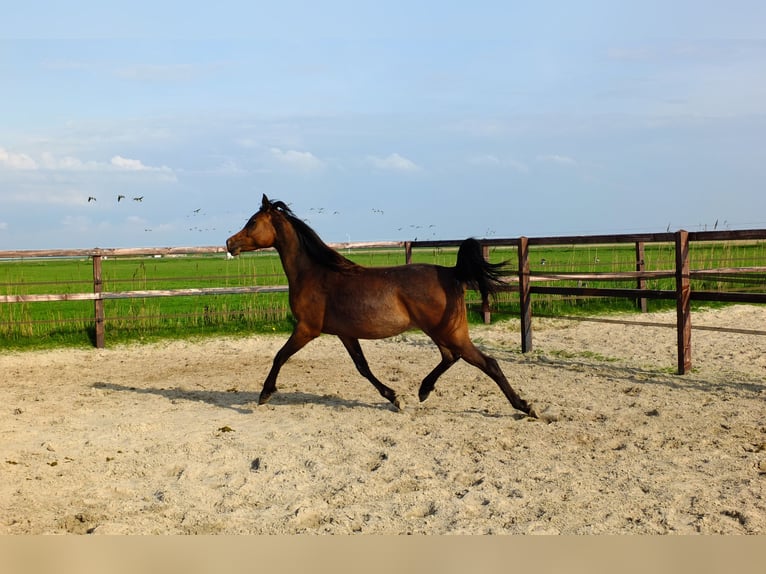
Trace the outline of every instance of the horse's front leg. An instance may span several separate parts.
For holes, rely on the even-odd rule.
[[[299,323],[285,344],[277,353],[274,358],[272,367],[264,383],[259,399],[260,406],[267,403],[271,396],[276,390],[276,380],[281,368],[287,360],[309,342],[319,335]]]

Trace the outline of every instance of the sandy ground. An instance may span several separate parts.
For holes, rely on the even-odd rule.
[[[127,346],[103,350],[0,352],[0,533],[276,533],[562,533],[766,533],[766,336],[693,330],[693,373],[676,376],[675,329],[584,321],[534,319],[534,353],[521,355],[517,321],[471,328],[475,343],[498,359],[512,385],[542,413],[542,420],[529,419],[512,409],[491,379],[462,361],[445,374],[426,403],[417,403],[418,383],[438,361],[438,351],[419,332],[363,345],[373,371],[406,398],[405,411],[396,413],[356,371],[337,338],[320,337],[291,359],[280,374],[279,391],[267,406],[257,407],[258,392],[274,355],[285,335]],[[693,313],[692,324],[761,330],[766,327],[766,306],[742,306]],[[665,313],[624,319],[673,323],[675,315]]]

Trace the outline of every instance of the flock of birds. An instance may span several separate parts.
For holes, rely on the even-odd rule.
[[[216,228],[202,228],[198,226],[189,227],[189,231],[200,231],[198,232],[216,231]],[[199,215],[202,209],[203,208],[198,208],[191,211],[191,213],[186,216],[188,218]],[[132,199],[134,202],[141,203],[145,197],[143,196],[133,196]],[[117,202],[119,203],[123,200],[128,198],[123,194],[117,194]],[[98,201],[97,197],[93,196],[89,196],[87,200],[88,203],[93,203]],[[145,228],[144,232],[151,232],[152,228]]]
[[[145,196],[136,196],[131,199],[136,202],[142,202],[144,197]],[[87,200],[88,202],[89,203],[98,201],[96,200],[98,199],[94,196],[89,196]],[[118,195],[117,196],[117,201],[118,203],[127,197],[124,195],[120,194]]]
[[[423,225],[409,224],[409,229],[419,233],[418,230],[427,229],[433,229],[437,226],[433,224],[427,225]],[[191,226],[187,229],[191,232],[203,232],[216,231],[216,228],[205,228],[198,226]],[[186,219],[200,215],[204,216],[206,214],[201,212],[202,208],[198,208],[191,211],[186,217]],[[310,207],[309,212],[317,214],[324,214],[327,210],[323,207]],[[372,216],[382,216],[386,214],[383,209],[375,208],[371,208]],[[117,204],[128,198],[123,193],[116,196]],[[144,195],[131,197],[132,201],[139,203],[143,201]],[[93,203],[97,202],[97,197],[93,196],[88,196],[87,203]],[[489,237],[495,234],[495,230],[487,230],[485,237]],[[712,226],[712,230],[717,230],[719,223],[718,218]],[[342,213],[336,209],[331,215],[337,216]],[[723,221],[723,227],[728,229],[728,221]],[[398,227],[396,231],[400,232],[404,231],[405,227]],[[669,222],[666,231],[671,232],[671,224]],[[544,258],[539,264],[546,265],[547,261]],[[151,227],[143,230],[147,232],[152,231]],[[708,226],[706,223],[703,230],[708,231]],[[417,241],[419,237],[415,236],[413,240]],[[435,232],[432,231],[430,235],[435,236]],[[310,223],[310,219],[306,219],[306,223]],[[229,229],[229,233],[233,232]]]
[[[194,225],[187,228],[191,232],[203,232],[216,231],[216,228],[205,228]],[[436,225],[420,225],[412,224],[407,227],[415,231],[423,229],[434,229]],[[186,217],[188,219],[201,215],[203,216],[206,214],[202,212],[202,208],[193,209]],[[309,212],[317,214],[324,214],[326,211],[324,207],[310,207]],[[374,216],[382,216],[386,214],[383,209],[375,208],[371,208],[371,211]],[[132,201],[139,203],[143,202],[144,196],[132,196]],[[128,198],[123,194],[116,195],[117,204]],[[97,202],[97,197],[93,196],[89,196],[86,202],[91,203]],[[335,216],[342,215],[340,211],[335,210],[331,214]],[[406,228],[398,226],[397,231],[401,232]],[[144,231],[149,232],[153,230],[150,228],[145,228]],[[307,218],[306,222],[311,222]],[[414,240],[418,239],[416,236]]]
[[[433,229],[437,226],[433,224],[427,225],[423,225],[409,224],[409,229],[417,231],[423,229]],[[311,207],[307,210],[311,213],[320,214],[324,214],[326,211],[324,207]],[[382,209],[376,208],[371,208],[371,213],[375,216],[384,216],[386,212]],[[341,214],[341,212],[336,210],[331,213],[336,216]],[[398,226],[397,231],[401,232],[406,228]],[[419,237],[415,236],[412,240],[417,241]],[[308,219],[304,220],[308,223],[312,222]],[[433,231],[431,235],[436,235]]]

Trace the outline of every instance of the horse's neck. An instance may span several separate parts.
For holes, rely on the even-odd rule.
[[[298,278],[302,272],[311,265],[310,259],[301,247],[299,238],[292,226],[285,222],[278,231],[278,240],[275,246],[280,256],[281,262],[289,283],[291,287],[295,287],[298,283]]]

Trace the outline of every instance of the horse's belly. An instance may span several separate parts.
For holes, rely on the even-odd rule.
[[[327,310],[331,312],[325,314],[325,321],[322,329],[324,333],[363,339],[380,339],[396,335],[414,327],[409,314],[405,312],[396,305],[386,305],[384,309],[377,305],[363,305],[364,301],[357,301],[358,304],[341,309]]]

